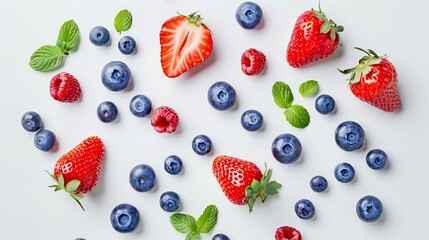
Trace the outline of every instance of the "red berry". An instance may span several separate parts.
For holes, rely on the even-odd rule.
[[[261,52],[255,49],[251,48],[250,48],[243,53],[241,59],[241,66],[242,70],[245,74],[250,76],[255,75],[261,73],[265,66],[266,60],[266,56]]]
[[[51,80],[50,85],[50,95],[56,100],[60,102],[74,102],[78,100],[80,98],[81,92],[80,84],[79,83],[75,77],[65,72],[61,72],[53,77]]]
[[[175,132],[179,123],[179,118],[177,114],[172,108],[166,106],[162,106],[157,108],[154,112],[151,117],[151,124],[157,132],[162,133],[171,133]]]
[[[275,233],[275,240],[301,240],[301,233],[296,229],[292,227],[286,226],[282,226],[278,228]]]

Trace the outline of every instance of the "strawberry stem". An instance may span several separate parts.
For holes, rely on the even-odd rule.
[[[69,193],[70,196],[76,201],[83,211],[85,211],[84,207],[80,201],[84,196],[81,194],[76,193],[77,190],[81,182],[78,180],[73,180],[69,181],[66,185],[64,182],[64,178],[61,172],[56,177],[47,171],[46,171],[53,180],[56,183],[48,187],[54,188],[54,191],[58,191],[63,190]]]
[[[337,25],[332,19],[328,19],[326,15],[322,10],[320,4],[320,0],[319,1],[318,8],[320,9],[316,10],[312,9],[313,12],[315,17],[323,22],[323,23],[320,28],[320,33],[324,34],[328,34],[329,33],[332,40],[335,40],[337,37],[339,32],[343,32],[344,31],[344,27],[340,25]]]

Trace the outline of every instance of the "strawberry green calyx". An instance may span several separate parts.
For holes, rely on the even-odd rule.
[[[357,47],[354,48],[365,53],[366,55],[359,60],[359,64],[356,66],[352,68],[346,69],[344,70],[338,69],[341,73],[346,74],[351,74],[350,78],[348,80],[350,84],[354,84],[359,83],[360,79],[361,76],[365,76],[366,75],[371,71],[371,65],[378,64],[381,62],[382,58],[384,58],[387,56],[380,56],[372,50],[370,49],[365,50],[361,48]]]
[[[194,12],[186,16],[187,15],[180,14],[178,11],[178,15],[186,17],[189,23],[194,24],[198,27],[202,22],[203,18],[202,19],[201,15],[197,14],[199,12],[197,11],[195,12]]]
[[[323,23],[320,28],[320,32],[324,34],[328,34],[329,33],[332,40],[336,40],[338,33],[344,31],[344,27],[340,25],[337,25],[332,19],[328,19],[324,12],[322,11],[320,5],[320,1],[319,4],[318,10],[316,10],[312,9],[313,12],[315,17],[320,20],[324,22]]]
[[[57,177],[56,177],[48,172],[47,172],[54,181],[56,183],[48,187],[54,188],[54,191],[58,191],[63,190],[69,193],[72,198],[78,203],[82,210],[86,211],[80,201],[84,196],[81,194],[75,193],[78,188],[81,182],[80,181],[75,179],[70,181],[65,185],[63,176],[60,172]]]
[[[249,213],[253,212],[253,207],[256,200],[259,198],[261,199],[261,202],[266,202],[265,201],[269,195],[270,196],[278,194],[278,190],[283,186],[279,183],[275,181],[270,181],[270,180],[272,173],[272,169],[267,169],[265,165],[265,171],[260,181],[254,179],[250,185],[246,187],[245,192],[245,199],[243,200],[247,201],[247,204],[249,209]]]

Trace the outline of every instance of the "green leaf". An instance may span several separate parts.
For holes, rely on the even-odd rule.
[[[310,116],[308,112],[303,106],[299,105],[293,105],[285,111],[284,114],[286,116],[286,120],[293,126],[297,128],[304,128],[308,126],[310,122]]]
[[[30,58],[29,64],[31,68],[37,71],[45,72],[48,71],[53,70],[61,66],[62,63],[64,58],[64,55],[62,51],[59,47],[51,45],[46,45],[41,47],[34,52]]]
[[[56,44],[58,47],[62,49],[64,53],[75,50],[79,44],[80,32],[78,27],[74,20],[69,20],[64,23],[60,29]]]
[[[78,188],[81,182],[80,181],[75,179],[76,180],[73,180],[69,181],[65,187],[66,191],[70,193],[74,193]]]
[[[325,22],[321,25],[320,32],[324,34],[328,33],[330,31],[331,27],[331,23],[328,21]]]
[[[281,184],[275,181],[272,181],[267,184],[266,193],[268,195],[275,195],[279,193],[278,188],[279,190],[282,186]]]
[[[189,232],[186,236],[185,240],[195,240],[199,238],[200,234],[197,232]]]
[[[197,228],[199,233],[209,233],[217,223],[217,217],[218,211],[216,206],[214,205],[210,205],[208,206],[207,206],[202,214],[198,219],[197,222]]]
[[[317,81],[315,80],[309,80],[303,83],[299,86],[299,93],[304,97],[305,97],[311,96],[317,93],[319,89],[319,85]]]
[[[64,178],[62,174],[63,173],[59,173],[57,177],[59,186],[63,188],[64,188]]]
[[[290,88],[286,83],[278,81],[279,82],[274,83],[273,87],[272,88],[272,95],[274,99],[274,101],[279,107],[284,108],[289,108],[291,105],[294,99],[292,92]]]
[[[131,27],[132,23],[132,14],[126,9],[119,11],[114,20],[114,26],[117,32],[120,33],[124,31],[126,31]]]
[[[187,214],[177,213],[175,213],[170,216],[170,222],[175,230],[181,233],[196,232],[197,232],[197,224],[195,218]]]

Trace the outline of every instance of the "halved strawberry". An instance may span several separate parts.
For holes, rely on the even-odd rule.
[[[202,20],[201,16],[195,12],[187,16],[181,15],[176,16],[169,19],[163,24],[160,33],[161,57],[161,64],[164,72],[167,77],[174,78],[179,76],[191,68],[207,59],[212,51],[213,42],[211,33],[207,26],[201,22]]]

